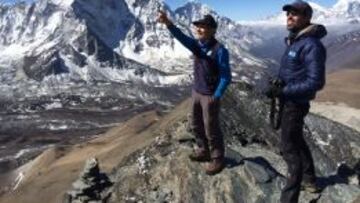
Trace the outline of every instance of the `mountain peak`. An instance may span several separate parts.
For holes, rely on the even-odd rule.
[[[316,11],[327,12],[328,9],[314,2],[308,2],[309,4],[313,9],[314,10]]]
[[[188,2],[182,6],[178,8],[177,8],[175,12],[184,11],[192,12],[194,14],[198,13],[199,15],[208,14],[216,14],[216,12],[209,6],[205,4],[203,4],[197,0],[193,0]]]
[[[334,5],[333,9],[337,11],[348,12],[356,12],[360,13],[359,11],[360,9],[360,0],[340,0]]]
[[[76,0],[48,0],[51,2],[57,5],[64,6],[71,6],[74,2]]]
[[[334,8],[345,8],[351,5],[352,4],[359,4],[360,2],[360,0],[338,0],[338,1],[334,6]]]
[[[360,20],[360,0],[340,0],[332,7],[333,12],[337,14],[337,16],[342,16],[346,18],[348,22],[359,22]]]

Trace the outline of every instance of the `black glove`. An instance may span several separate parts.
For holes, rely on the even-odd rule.
[[[280,96],[282,95],[283,87],[277,86],[270,86],[270,87],[266,92],[265,90],[265,95],[269,98],[281,97]]]
[[[285,85],[281,80],[277,79],[273,80],[270,80],[269,83],[269,88],[265,91],[265,95],[269,98],[271,98],[280,97],[282,94],[283,88]]]

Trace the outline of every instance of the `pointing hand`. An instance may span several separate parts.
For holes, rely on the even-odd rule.
[[[157,21],[160,23],[167,25],[167,26],[171,24],[172,22],[168,19],[167,15],[164,11],[160,11],[159,10],[158,15]]]

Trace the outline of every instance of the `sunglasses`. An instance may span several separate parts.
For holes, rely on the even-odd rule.
[[[294,11],[295,10],[291,10],[286,12],[286,16],[300,16],[301,15],[300,12]]]

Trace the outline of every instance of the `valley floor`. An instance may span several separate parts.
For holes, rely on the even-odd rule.
[[[328,74],[326,80],[326,85],[323,91],[319,92],[316,102],[324,102],[343,103],[351,107],[355,108],[360,109],[360,91],[359,87],[360,81],[360,69],[346,69]]]

